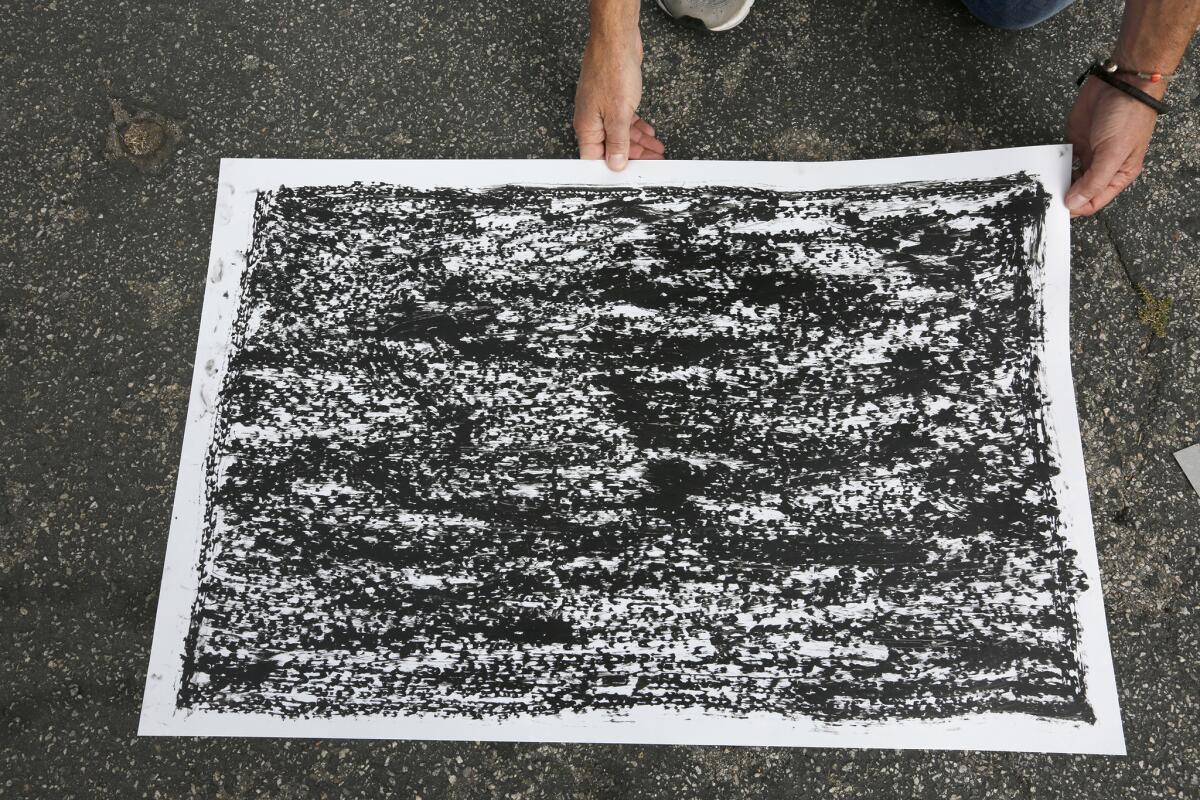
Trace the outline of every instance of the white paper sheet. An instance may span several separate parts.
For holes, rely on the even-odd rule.
[[[1071,155],[1068,146],[1049,146],[923,157],[829,163],[699,162],[634,162],[621,174],[610,173],[601,163],[574,161],[306,161],[229,159],[222,161],[205,298],[160,598],[139,731],[140,735],[198,735],[335,737],[1008,750],[1124,754],[1124,745],[1107,634],[1073,390],[1069,352],[1069,219],[1062,200],[1069,182]],[[1043,234],[1045,339],[1040,380],[1048,401],[1045,413],[1061,471],[1053,479],[1065,537],[1088,587],[1075,598],[1079,652],[1093,724],[1016,712],[964,714],[945,719],[896,718],[828,720],[764,710],[732,713],[644,704],[623,708],[477,718],[451,714],[342,713],[335,709],[298,717],[267,713],[178,707],[186,644],[197,595],[206,511],[206,458],[218,416],[217,402],[226,374],[247,251],[251,250],[256,197],[280,187],[347,186],[356,182],[394,184],[419,190],[446,187],[477,188],[503,185],[627,187],[749,187],[798,192],[921,181],[968,181],[1020,172],[1037,177],[1051,197]]]

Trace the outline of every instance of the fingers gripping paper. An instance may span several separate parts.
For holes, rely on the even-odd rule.
[[[841,164],[640,163],[618,177],[583,162],[224,162],[198,356],[141,730],[148,734],[281,735],[1123,751],[1070,376],[1067,331],[1067,149],[1056,147]]]

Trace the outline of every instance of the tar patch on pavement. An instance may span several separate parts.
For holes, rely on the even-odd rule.
[[[182,123],[146,108],[127,109],[123,100],[111,97],[112,118],[107,131],[105,150],[107,158],[111,161],[126,160],[142,172],[153,173],[160,170],[174,151],[182,135]]]

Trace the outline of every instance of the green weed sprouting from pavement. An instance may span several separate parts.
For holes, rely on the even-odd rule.
[[[1172,301],[1171,297],[1156,298],[1141,284],[1137,284],[1136,288],[1144,304],[1137,309],[1137,317],[1140,323],[1147,326],[1150,330],[1153,337],[1163,338],[1167,336],[1167,325],[1169,318]]]

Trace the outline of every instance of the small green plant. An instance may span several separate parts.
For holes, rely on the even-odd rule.
[[[1144,303],[1137,310],[1138,321],[1150,329],[1152,336],[1162,338],[1167,336],[1167,325],[1169,318],[1172,301],[1170,297],[1156,298],[1142,284],[1137,284],[1136,288]]]

